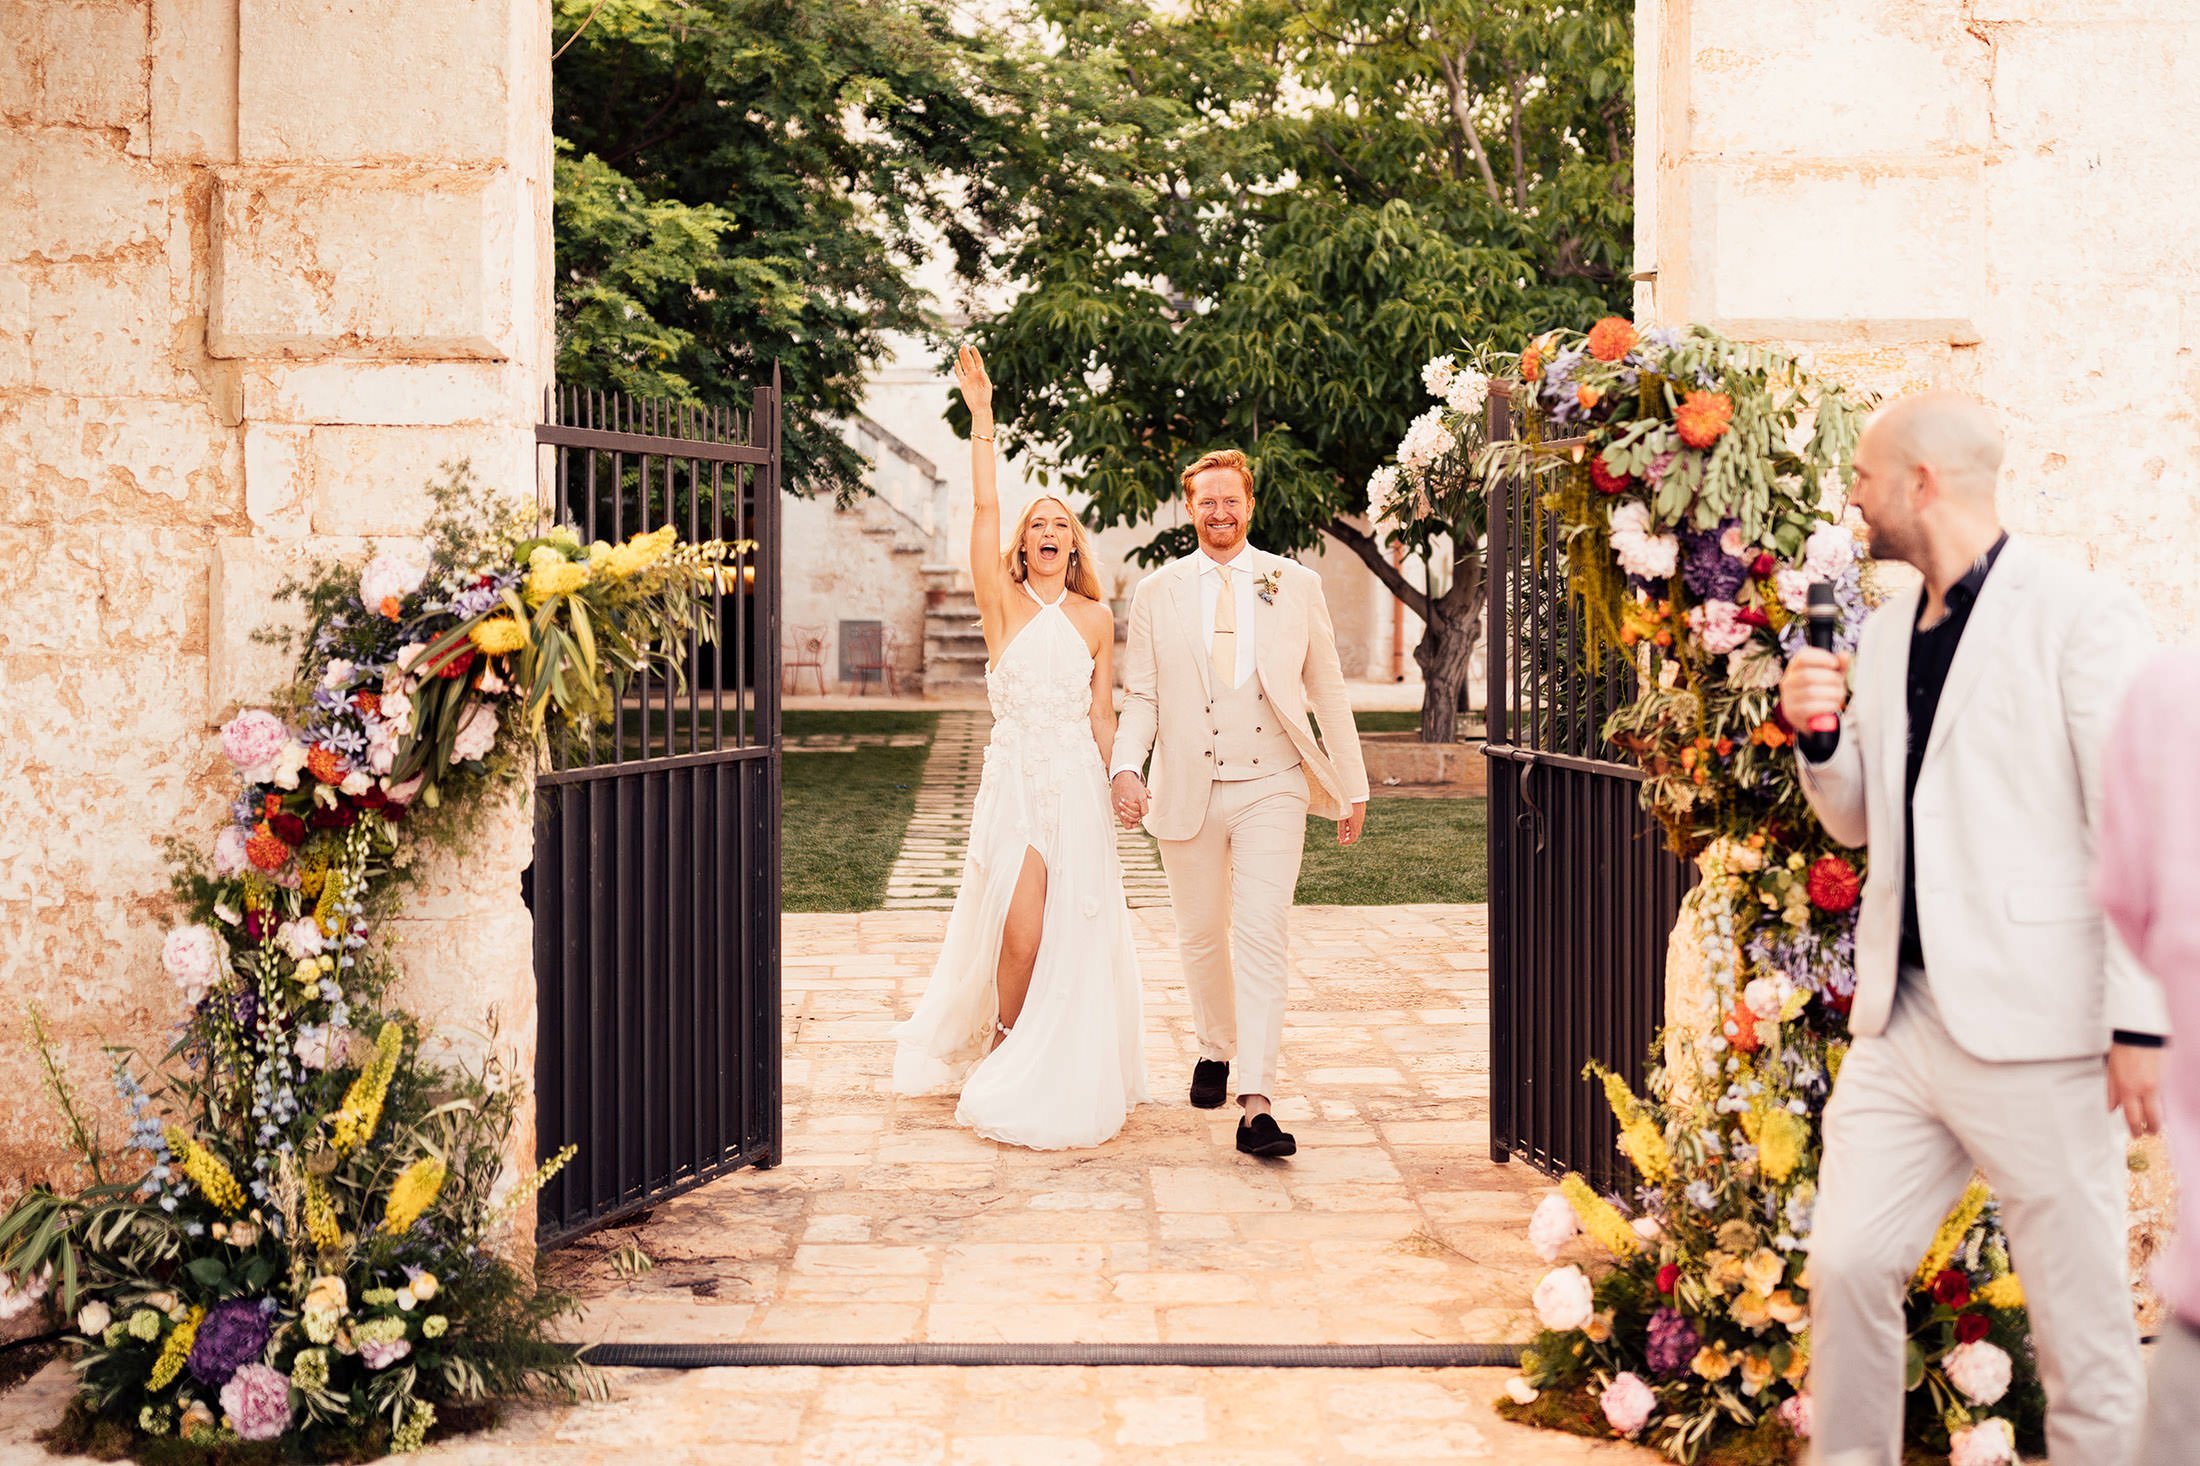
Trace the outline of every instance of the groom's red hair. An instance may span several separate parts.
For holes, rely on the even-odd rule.
[[[1253,495],[1255,487],[1254,474],[1251,461],[1243,451],[1233,449],[1207,451],[1185,468],[1180,475],[1180,489],[1184,494],[1189,495],[1193,478],[1200,473],[1215,468],[1226,468],[1236,471],[1242,479],[1248,497]]]

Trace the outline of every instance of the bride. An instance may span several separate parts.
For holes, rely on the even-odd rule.
[[[1110,811],[1106,770],[1114,739],[1112,612],[1102,601],[1085,527],[1059,498],[1038,497],[1025,509],[1004,555],[993,456],[992,386],[975,348],[959,353],[955,377],[972,416],[974,505],[970,565],[988,653],[987,685],[994,721],[970,824],[963,878],[935,969],[913,1015],[896,1029],[895,1090],[905,1094],[941,1093],[962,1086],[957,1121],[994,1140],[1042,1149],[1095,1146],[1117,1133],[1130,1107],[1147,1099],[1139,981]]]

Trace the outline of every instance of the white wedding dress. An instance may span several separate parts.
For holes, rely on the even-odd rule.
[[[986,673],[993,724],[972,816],[962,882],[934,972],[912,1016],[896,1028],[895,1091],[906,1095],[962,1091],[956,1121],[994,1140],[1043,1150],[1097,1146],[1118,1132],[1131,1106],[1148,1100],[1139,976],[1121,878],[1106,772],[1089,723],[1094,661],[1059,600],[1042,606]],[[1047,869],[1042,938],[1026,1000],[1010,1033],[988,1054],[997,1014],[996,973],[1003,925],[1028,850],[1037,852]]]

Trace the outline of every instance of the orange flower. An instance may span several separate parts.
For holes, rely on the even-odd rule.
[[[1728,1017],[1736,1032],[1727,1036],[1731,1047],[1739,1053],[1747,1054],[1756,1052],[1761,1047],[1756,1015],[1738,998]]]
[[[1532,343],[1521,352],[1519,370],[1523,380],[1529,382],[1539,381],[1543,376],[1541,355],[1537,346]]]
[[[325,744],[316,743],[308,750],[307,769],[320,783],[333,784],[341,782],[348,771],[348,764],[337,751]]]
[[[361,710],[371,715],[379,716],[381,705],[381,694],[365,691],[354,693],[354,700]]]
[[[1733,403],[1726,394],[1697,391],[1689,393],[1676,411],[1676,423],[1680,437],[1687,446],[1699,449],[1709,448],[1727,431],[1732,417]]]
[[[1598,321],[1588,333],[1587,348],[1590,354],[1601,361],[1614,362],[1625,356],[1639,340],[1639,334],[1631,321],[1617,316],[1609,316]]]
[[[264,872],[278,871],[290,859],[291,847],[271,831],[266,822],[257,824],[245,843],[247,856],[253,866]]]
[[[383,598],[378,609],[382,616],[393,621],[399,620],[401,615],[401,603],[398,597],[390,596]]]
[[[1577,401],[1584,410],[1593,410],[1601,399],[1601,392],[1596,388],[1586,384],[1577,387]]]
[[[1789,740],[1789,734],[1775,722],[1768,720],[1755,727],[1751,735],[1751,742],[1775,749],[1786,746]]]
[[[263,817],[268,817],[280,812],[282,803],[281,795],[271,793],[263,796]]]
[[[1734,746],[1731,739],[1722,737],[1717,742],[1717,752],[1722,759],[1731,756]]]

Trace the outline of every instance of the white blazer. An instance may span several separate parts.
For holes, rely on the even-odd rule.
[[[2166,1034],[2169,1027],[2159,986],[2107,929],[2092,892],[2101,749],[2124,692],[2155,641],[2146,610],[2125,586],[2066,565],[2026,541],[2011,538],[1994,565],[1970,614],[1935,715],[1913,802],[1920,933],[1931,992],[1956,1043],[1982,1061],[2035,1061],[2105,1054],[2113,1030]],[[1828,833],[1843,845],[1872,847],[1857,931],[1857,986],[1849,1026],[1857,1036],[1884,1032],[1896,989],[1902,926],[1908,646],[1923,589],[1894,596],[1866,622],[1852,670],[1852,695],[1835,756],[1819,767],[1799,758],[1804,790]]]
[[[1199,613],[1198,556],[1187,556],[1143,579],[1134,590],[1122,666],[1125,699],[1118,725],[1112,769],[1140,771],[1151,756],[1151,803],[1144,825],[1157,839],[1186,840],[1196,836],[1205,817],[1214,772],[1212,731],[1206,713],[1211,704],[1211,661]],[[1239,558],[1256,576],[1275,576],[1273,600],[1256,600],[1255,676],[1300,756],[1309,783],[1311,813],[1340,821],[1369,793],[1359,741],[1319,575],[1294,560],[1248,548]],[[1308,713],[1321,724],[1318,739]]]

